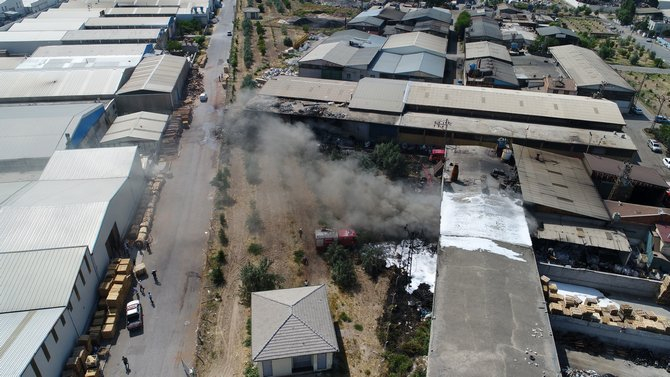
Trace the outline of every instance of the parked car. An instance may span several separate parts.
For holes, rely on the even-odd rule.
[[[648,147],[654,152],[656,153],[660,153],[662,152],[662,148],[660,143],[657,141],[653,139],[649,139],[647,143]]]
[[[655,122],[658,123],[666,123],[668,122],[668,118],[666,116],[662,115],[657,115],[655,118]]]
[[[640,108],[636,106],[634,106],[631,110],[632,113],[638,115],[643,115],[643,110]]]
[[[142,306],[139,300],[134,300],[129,302],[126,306],[126,319],[127,323],[126,328],[131,331],[143,328],[143,313]]]
[[[204,92],[200,94],[199,98],[201,102],[207,102],[208,98],[208,96],[206,92]]]
[[[670,169],[670,158],[666,157],[662,159],[662,162],[665,167],[669,169]]]
[[[230,31],[228,31],[227,34],[227,36],[232,36],[232,32]]]

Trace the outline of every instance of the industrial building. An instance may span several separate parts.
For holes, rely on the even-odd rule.
[[[479,86],[510,89],[519,89],[519,84],[512,63],[511,57],[505,46],[487,41],[473,42],[465,44],[465,60],[464,81],[466,85],[473,86]]]
[[[71,148],[78,148],[96,146],[107,128],[104,106],[98,103],[84,103],[77,104],[6,105],[0,107],[0,171],[4,172],[39,171],[45,167],[49,159],[55,151]]]
[[[153,55],[154,51],[152,44],[119,44],[111,45],[104,44],[100,45],[71,45],[49,46],[40,47],[29,57],[25,58],[21,58],[21,62],[14,69],[67,69],[90,68],[135,68],[140,62],[145,54]]]
[[[470,27],[465,30],[465,42],[472,42],[489,41],[494,43],[503,44],[504,42],[502,33],[498,22],[491,18],[484,16],[476,16],[472,18],[472,23]]]
[[[549,50],[565,73],[565,76],[574,80],[577,86],[578,95],[591,97],[595,96],[608,99],[616,103],[622,113],[628,113],[632,104],[636,91],[620,75],[598,56],[595,52],[581,47],[570,45],[558,46],[550,47]]]
[[[634,156],[637,150],[630,139],[618,131],[625,124],[614,103],[606,100],[597,100],[583,97],[515,91],[498,89],[368,78],[363,79],[357,83],[329,80],[294,77],[279,77],[269,81],[247,105],[250,110],[280,114],[289,120],[331,119],[339,123],[336,132],[362,140],[396,140],[403,143],[442,145],[447,138],[451,143],[483,144],[494,143],[501,136],[527,145],[577,155],[586,151],[591,140],[600,140],[597,153],[625,159]],[[449,120],[448,130],[437,129],[434,122]]]
[[[139,154],[143,156],[154,157],[158,154],[163,134],[170,115],[153,113],[143,111],[139,112],[117,117],[100,141],[100,145],[104,147],[131,146],[137,146]]]
[[[4,350],[0,355],[0,364],[7,375],[44,376],[59,376],[78,336],[84,334],[96,304],[98,283],[105,276],[109,259],[119,255],[121,237],[128,227],[145,188],[145,179],[136,147],[56,151],[37,181],[21,181],[0,184],[0,233],[4,234],[0,242],[0,284],[3,288],[3,299],[0,305],[0,348]]]
[[[120,114],[125,114],[142,111],[161,113],[169,113],[177,107],[184,95],[186,80],[189,70],[189,61],[183,57],[168,55],[147,57],[136,67],[131,77],[117,92],[116,100]]]
[[[555,26],[550,26],[546,27],[541,27],[536,29],[538,36],[555,38],[561,45],[568,44],[578,44],[580,39],[578,35],[574,32],[572,30]]]
[[[88,19],[84,24],[85,29],[159,29],[163,29],[167,31],[167,37],[170,38],[176,33],[176,24],[173,17],[100,17]]]

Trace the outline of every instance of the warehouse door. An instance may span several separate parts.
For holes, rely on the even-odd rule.
[[[111,259],[113,258],[120,257],[121,239],[118,229],[117,225],[118,224],[114,223],[113,227],[109,234],[105,244],[109,258]]]

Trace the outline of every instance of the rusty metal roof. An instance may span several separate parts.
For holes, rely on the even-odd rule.
[[[584,159],[587,169],[601,173],[617,176],[621,175],[624,167],[624,162],[610,158],[588,154],[586,154]],[[656,170],[646,167],[633,164],[630,176],[632,180],[663,188],[668,188],[668,185]]]

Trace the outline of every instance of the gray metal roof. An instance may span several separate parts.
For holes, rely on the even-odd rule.
[[[408,11],[402,19],[403,22],[407,21],[422,20],[435,20],[447,23],[452,23],[452,15],[450,11],[446,9],[435,7],[431,8],[422,8],[414,10]]]
[[[0,351],[0,361],[3,376],[20,376],[28,366],[34,355],[46,338],[56,322],[65,309],[64,307],[50,309],[5,313],[0,314]]]
[[[307,78],[287,76],[279,76],[268,81],[259,92],[258,94],[286,98],[290,98],[309,99],[317,101],[330,102],[349,102],[357,85],[355,82]]]
[[[402,55],[385,52],[382,52],[371,70],[376,72],[400,75],[409,75],[417,77],[423,77],[442,78],[445,70],[446,59],[429,53],[421,53]]]
[[[593,51],[580,47],[571,45],[549,47],[551,53],[560,65],[566,72],[576,83],[578,87],[587,87],[598,88],[603,81],[607,82],[606,90],[619,90],[627,92],[635,92],[635,89],[630,86],[620,75],[605,62]]]
[[[126,178],[101,178],[95,179],[43,180],[34,181],[24,186],[17,194],[6,200],[1,204],[5,206],[25,207],[34,206],[64,206],[85,203],[109,202],[116,194],[126,182]]]
[[[99,17],[97,18],[91,18],[85,22],[85,27],[89,28],[112,27],[154,27],[163,27],[167,28],[171,22],[172,17]]]
[[[465,43],[465,58],[468,60],[473,59],[486,58],[488,57],[511,63],[512,61],[510,54],[505,46],[487,41],[482,41],[478,42]]]
[[[572,30],[556,26],[550,26],[546,27],[540,27],[535,30],[541,36],[553,36],[563,34],[575,38],[579,38],[578,35],[574,32]]]
[[[322,43],[313,49],[305,56],[299,60],[299,63],[316,62],[321,61],[342,67],[346,66],[349,61],[360,48],[350,46],[348,42],[340,41],[341,42],[329,43]]]
[[[366,47],[381,47],[386,42],[387,38],[385,37],[367,33],[359,30],[353,29],[346,30],[340,31],[334,33],[323,42],[321,43],[328,43],[344,41],[348,43],[350,41],[362,42]]]
[[[42,206],[24,207],[4,206],[0,208],[0,235],[0,253],[11,252],[23,250],[33,250],[66,247],[71,247],[75,245],[85,245],[92,249],[95,243],[108,207],[108,202],[99,202],[59,206]]]
[[[74,285],[87,248],[83,246],[70,248],[41,250],[10,252],[0,253],[0,313],[44,309],[67,306]]]
[[[108,30],[88,29],[67,31],[61,40],[65,43],[66,42],[114,41],[154,41],[158,39],[162,33],[162,30],[153,28],[141,29],[117,29],[112,32]]]
[[[114,17],[115,16],[142,15],[153,15],[176,16],[179,10],[179,7],[164,6],[166,7],[116,7],[110,8],[105,11],[105,15]]]
[[[498,40],[502,41],[502,33],[496,21],[490,18],[486,17],[472,17],[472,25],[467,29],[466,34],[466,39],[471,38],[483,39],[484,38]]]
[[[535,204],[565,212],[601,220],[609,220],[610,218],[601,198],[581,160],[577,158],[569,157],[518,145],[513,146],[524,202]],[[540,155],[540,160],[535,156]]]
[[[358,17],[358,16],[353,19],[346,24],[353,26],[356,26],[360,25],[365,26],[370,25],[368,26],[380,27],[384,24],[385,20],[374,16]]]
[[[252,293],[251,309],[252,313],[252,360],[256,362],[311,354],[338,352],[339,350],[329,307],[325,285],[257,292]]]
[[[140,91],[148,91],[169,93],[173,91],[178,83],[181,73],[188,67],[188,61],[182,57],[170,55],[162,55],[158,56],[152,56],[144,58],[136,68],[130,78],[117,92],[117,94],[122,94]]]
[[[0,71],[0,78],[3,88],[0,92],[0,102],[33,102],[41,99],[43,100],[60,97],[71,97],[77,99],[112,98],[126,76],[126,68],[111,68],[109,69],[45,70],[24,70]]]
[[[408,82],[401,80],[381,79],[375,80],[368,78],[364,78],[360,80],[349,105],[351,109],[378,111],[400,113],[403,111],[405,105],[403,100],[404,98],[405,88],[408,84]]]
[[[16,193],[20,191],[26,186],[32,183],[34,181],[12,181],[10,182],[0,182],[0,206],[4,204],[7,200],[13,197]]]
[[[152,113],[143,111],[122,116],[116,118],[114,122],[107,131],[101,140],[101,144],[124,139],[149,140],[156,141],[160,140],[162,133],[166,126],[169,116],[165,114]]]
[[[115,68],[132,68],[138,65],[142,58],[142,55],[130,56],[109,56],[82,57],[78,56],[48,57],[28,57],[15,69],[48,70],[55,70],[62,69],[66,70],[75,69],[95,69],[100,68],[104,69]]]
[[[410,54],[423,52],[427,52],[438,56],[445,57],[447,48],[447,40],[448,39],[421,32],[413,32],[409,33],[395,34],[390,36],[382,48],[382,51],[400,54]]]
[[[5,42],[42,42],[46,45],[49,42],[53,42],[59,44],[62,39],[67,32],[67,31],[62,30],[60,31],[28,31],[6,32],[0,32],[0,43]]]
[[[353,67],[361,69],[367,69],[371,62],[373,61],[380,49],[379,47],[368,47],[364,48],[359,48],[349,60],[346,65],[348,67]]]
[[[25,19],[21,22],[13,24],[8,31],[12,32],[25,31],[56,31],[63,30],[67,31],[72,30],[77,30],[82,28],[85,20],[81,18],[77,19],[57,19],[39,18],[37,19]]]
[[[498,81],[497,85],[501,86],[520,87],[512,64],[489,58],[481,58],[483,59],[472,60],[468,60],[464,63],[467,71],[471,64],[478,64],[480,70],[490,70],[492,73],[491,77]]]
[[[38,47],[31,56],[32,58],[39,57],[86,57],[109,56],[141,56],[154,50],[151,44],[143,43],[141,44],[102,44],[68,45],[46,46]]]
[[[130,177],[133,164],[137,155],[137,146],[129,146],[127,147],[82,149],[58,151],[53,154],[41,175],[39,180],[64,180],[87,179],[122,178]]]
[[[102,111],[102,104],[96,103],[79,103],[77,104],[53,104],[0,106],[0,161],[5,160],[27,159],[32,158],[49,158],[57,150],[65,149],[67,144],[66,133],[73,135],[80,123],[82,118],[96,111]]]

